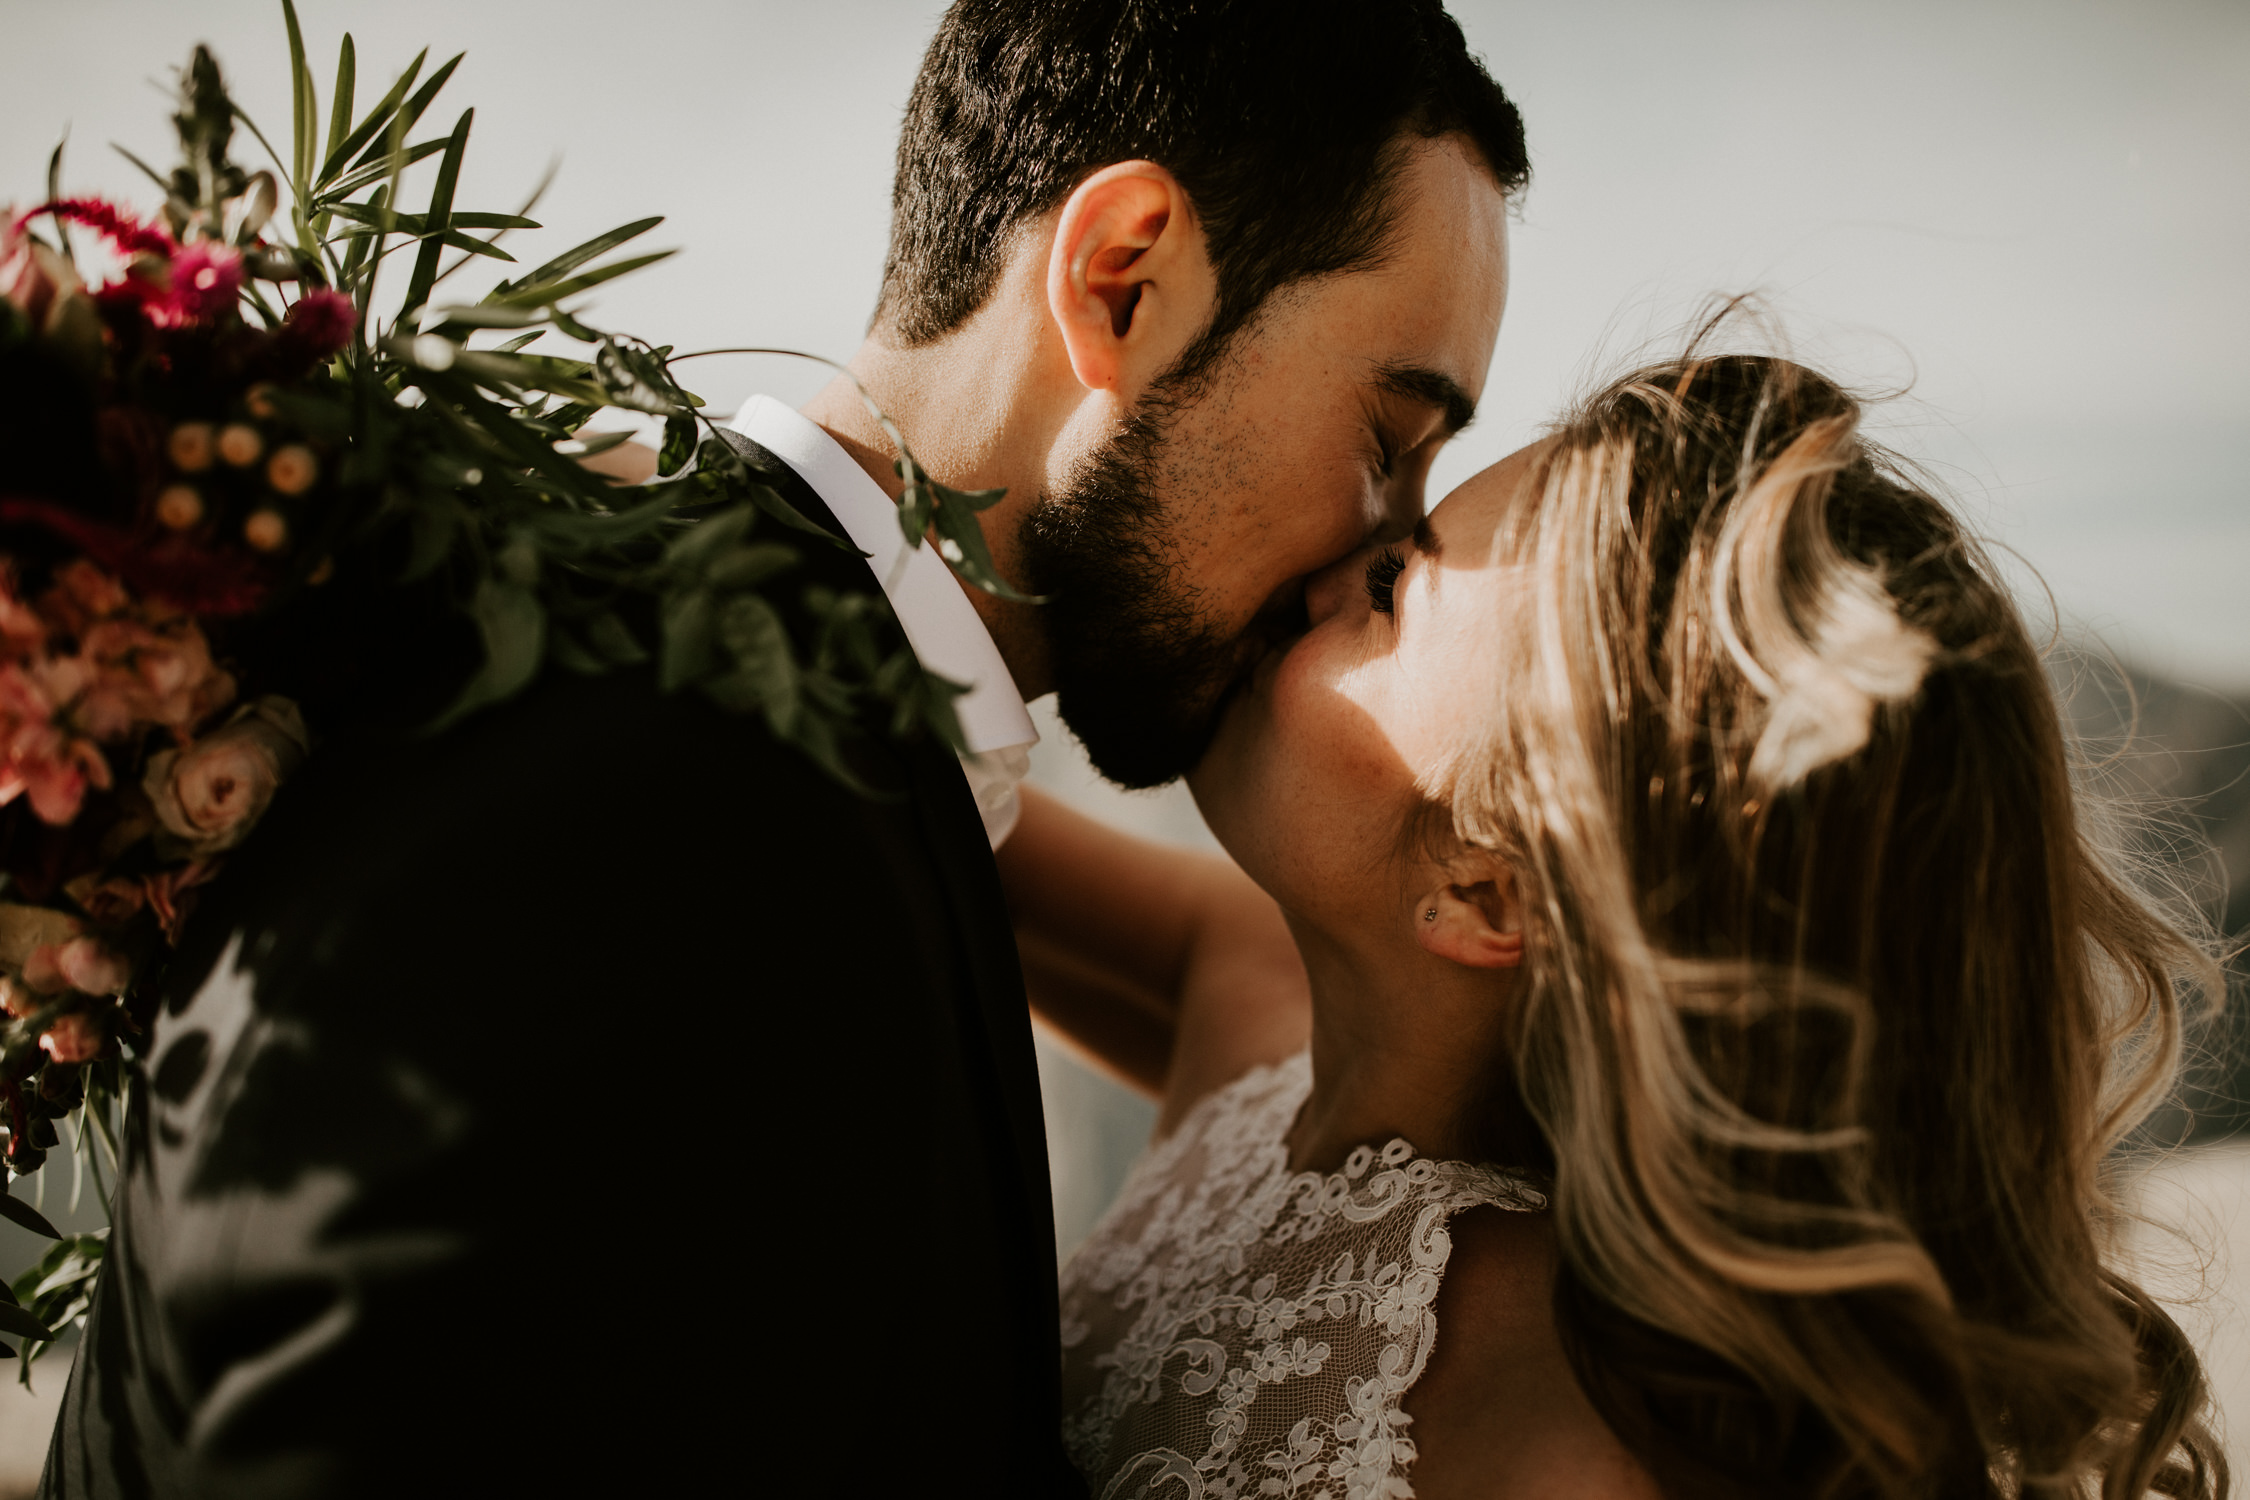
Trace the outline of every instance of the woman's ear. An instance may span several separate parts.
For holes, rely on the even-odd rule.
[[[1440,886],[1420,900],[1414,913],[1414,927],[1422,948],[1438,956],[1472,968],[1505,969],[1520,966],[1523,953],[1521,913],[1514,878],[1504,870],[1491,878]]]
[[[1215,283],[1204,238],[1183,189],[1168,170],[1150,161],[1115,162],[1090,176],[1073,191],[1060,210],[1047,273],[1047,302],[1077,380],[1089,390],[1134,389],[1155,377],[1209,320],[1215,300]]]

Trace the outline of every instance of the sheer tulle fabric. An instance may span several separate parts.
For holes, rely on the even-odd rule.
[[[1175,1132],[1143,1154],[1113,1207],[1062,1273],[1065,1444],[1098,1500],[1239,1500],[1270,1495],[1311,1500],[1401,1500],[1412,1495],[1408,1474],[1416,1452],[1400,1402],[1422,1372],[1438,1332],[1432,1310],[1451,1249],[1448,1220],[1473,1205],[1535,1211],[1545,1200],[1522,1180],[1488,1167],[1420,1159],[1405,1140],[1356,1149],[1338,1173],[1289,1172],[1284,1138],[1311,1086],[1309,1055],[1253,1070],[1199,1104]]]

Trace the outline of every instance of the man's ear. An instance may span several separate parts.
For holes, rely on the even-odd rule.
[[[1112,164],[1091,175],[1072,192],[1060,211],[1047,273],[1047,301],[1077,380],[1090,391],[1137,387],[1166,367],[1209,320],[1215,297],[1215,283],[1203,236],[1183,189],[1168,170],[1152,162],[1137,160]]]
[[[1521,913],[1515,880],[1504,870],[1490,878],[1440,886],[1418,901],[1413,917],[1417,937],[1425,951],[1472,968],[1505,969],[1520,966],[1523,954]]]

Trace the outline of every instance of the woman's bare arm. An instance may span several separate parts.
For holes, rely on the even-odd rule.
[[[1033,788],[1025,787],[1022,819],[999,855],[1033,1007],[1042,1018],[1129,1083],[1165,1101],[1162,1131],[1196,1099],[1254,1063],[1286,1055],[1302,1044],[1310,1021],[1303,968],[1277,907],[1227,859],[1136,839],[1071,810]]]

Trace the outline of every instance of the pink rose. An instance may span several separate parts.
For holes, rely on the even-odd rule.
[[[109,1040],[105,1027],[97,1017],[82,1011],[61,1016],[41,1035],[39,1045],[55,1063],[66,1065],[79,1064],[97,1059],[107,1047]]]
[[[182,618],[154,625],[131,619],[108,619],[88,627],[82,638],[82,651],[95,669],[94,681],[72,715],[86,733],[97,739],[114,739],[143,724],[152,723],[182,731],[225,706],[235,695],[235,681],[213,663],[206,640],[193,620]]]
[[[23,983],[43,996],[68,990],[95,995],[121,995],[131,979],[129,963],[93,938],[81,936],[58,943],[47,943],[33,949],[23,966]]]
[[[281,781],[295,769],[309,749],[309,737],[296,706],[283,698],[265,697],[243,707],[225,726],[180,750],[164,750],[151,757],[143,785],[176,851],[199,857],[232,847],[244,839],[265,811]]]
[[[119,581],[84,558],[75,559],[54,571],[53,585],[42,600],[43,612],[71,633],[82,634],[92,623],[123,613],[131,604],[130,596]]]

